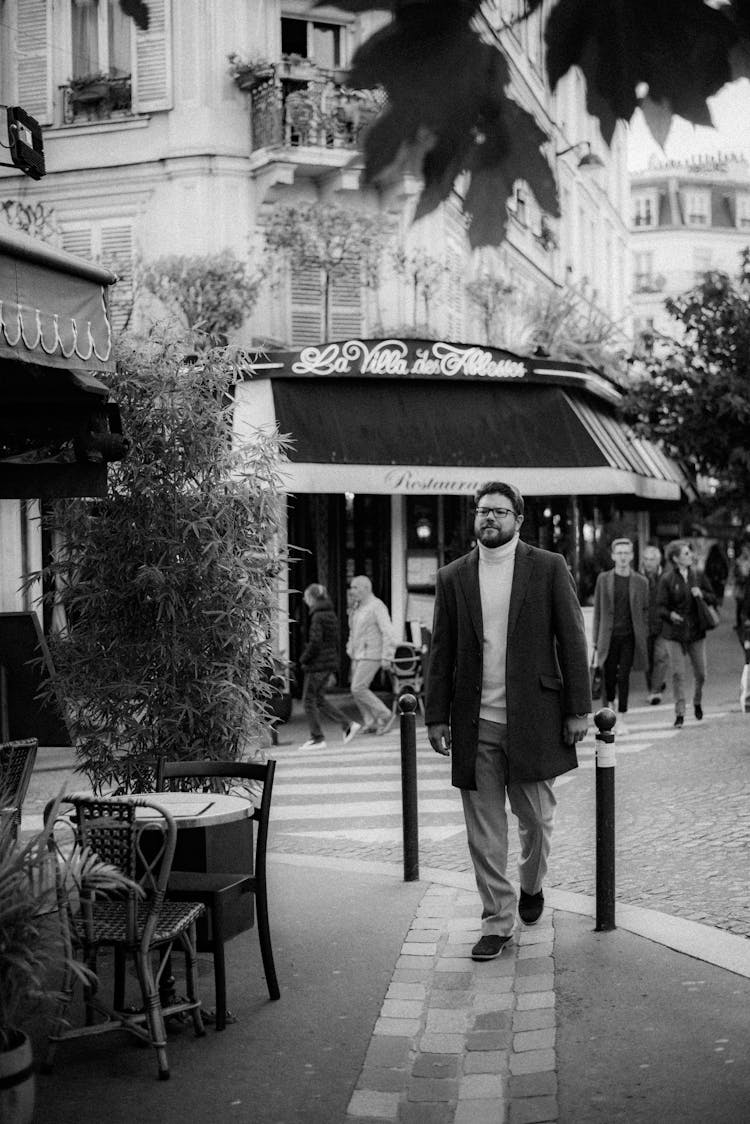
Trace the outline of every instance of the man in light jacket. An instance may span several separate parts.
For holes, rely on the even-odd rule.
[[[363,717],[364,731],[385,734],[393,724],[395,717],[369,687],[379,669],[390,669],[395,651],[395,638],[392,622],[386,605],[373,594],[371,580],[362,574],[351,579],[350,587],[353,609],[350,616],[350,633],[346,649],[351,661],[351,688],[352,696]]]

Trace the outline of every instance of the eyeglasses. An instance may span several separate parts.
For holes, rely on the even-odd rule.
[[[505,508],[483,507],[476,507],[475,512],[476,516],[480,518],[486,518],[492,515],[497,519],[502,519],[511,516],[515,517],[517,513],[513,510]]]

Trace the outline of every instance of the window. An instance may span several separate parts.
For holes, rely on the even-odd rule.
[[[123,13],[118,0],[71,0],[72,63],[72,77],[77,78],[101,72],[117,76],[131,74],[131,20]]]
[[[320,67],[328,69],[335,68],[343,65],[343,30],[342,25],[314,21],[293,17],[281,17],[281,48],[283,54],[295,54],[313,61]]]
[[[684,193],[685,212],[684,210],[686,224],[693,226],[708,226],[710,219],[710,193],[706,190],[692,190]]]
[[[133,262],[134,250],[132,221],[129,217],[113,218],[96,222],[62,220],[62,249],[87,259],[99,262],[117,274],[118,283],[112,287],[109,297],[110,320],[115,330],[124,327],[129,320],[133,298]]]
[[[650,290],[652,284],[653,272],[653,253],[649,251],[635,253],[633,256],[634,266],[634,288],[635,292],[646,292]]]
[[[656,225],[656,210],[654,197],[650,194],[634,195],[633,202],[633,223],[634,227],[652,227]]]
[[[750,229],[750,194],[746,193],[737,195],[737,207],[736,224],[739,229]]]

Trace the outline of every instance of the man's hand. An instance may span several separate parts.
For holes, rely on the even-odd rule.
[[[682,623],[684,619],[682,615],[675,611],[670,611],[670,620],[674,623]]]
[[[451,742],[450,727],[446,724],[434,724],[427,727],[428,737],[431,745],[434,750],[441,755],[446,756],[450,756],[451,746]]]
[[[580,719],[574,715],[567,715],[564,720],[563,732],[564,736],[564,740],[567,745],[573,746],[584,738],[587,732],[589,725],[589,719],[588,715]]]

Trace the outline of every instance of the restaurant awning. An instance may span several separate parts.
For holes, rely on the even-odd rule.
[[[239,426],[276,426],[293,440],[284,482],[290,492],[333,493],[337,492],[470,494],[486,479],[510,477],[526,495],[585,494],[592,495],[627,494],[643,498],[676,501],[689,484],[681,469],[655,446],[635,436],[615,415],[621,392],[597,374],[577,365],[514,356],[487,348],[463,348],[420,341],[394,341],[405,363],[390,362],[390,373],[370,370],[361,362],[347,367],[341,356],[359,354],[351,341],[298,353],[273,353],[261,358],[238,396]],[[449,348],[454,363],[447,369],[428,360],[433,348]],[[373,352],[375,341],[356,341],[365,355]],[[460,360],[471,349],[472,363]],[[327,347],[327,362],[319,358]]]
[[[123,456],[128,444],[122,437],[117,405],[108,401],[110,391],[95,375],[114,370],[111,326],[107,308],[107,289],[117,278],[109,271],[9,228],[0,230],[0,498],[37,497],[68,495],[96,496],[106,490],[106,463]]]

